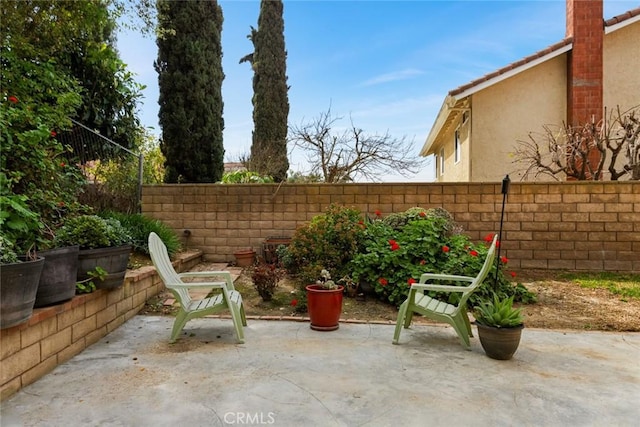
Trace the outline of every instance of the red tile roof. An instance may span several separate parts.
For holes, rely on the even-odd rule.
[[[614,25],[636,16],[640,15],[640,7],[639,7],[626,12],[604,21],[604,23],[605,27]]]
[[[455,96],[471,88],[501,75],[507,72],[522,66],[539,58],[547,55],[572,43],[572,38],[570,37],[561,41],[533,54],[499,69],[495,71],[461,86],[450,91],[448,95]]]
[[[537,59],[550,54],[572,43],[573,39],[568,37],[557,43],[515,62],[512,63],[495,71],[449,91],[449,95],[454,97],[473,87],[497,77],[505,73],[520,67]],[[604,21],[604,27],[615,25],[640,14],[640,7],[626,12],[625,13]]]

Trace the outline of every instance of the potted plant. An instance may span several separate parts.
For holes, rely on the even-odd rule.
[[[310,326],[312,330],[327,331],[331,331],[339,328],[339,321],[341,313],[344,286],[336,284],[332,279],[328,270],[322,269],[318,280],[314,284],[306,286],[307,296],[307,303],[310,320]]]
[[[281,236],[269,236],[264,240],[262,247],[263,256],[266,263],[273,264],[278,264],[280,260],[279,259],[279,252],[281,252],[281,246],[286,248],[291,242],[291,237]]]
[[[105,270],[107,274],[104,280],[96,279],[95,284],[97,289],[113,289],[123,285],[131,250],[131,238],[126,230],[122,226],[119,221],[113,218],[105,219],[95,215],[81,215],[66,220],[63,226],[58,230],[55,240],[59,245],[79,245],[80,249],[78,259],[77,281],[83,281],[90,278],[89,272],[99,267]]]
[[[43,227],[38,214],[30,209],[27,204],[27,197],[23,195],[3,194],[0,199],[0,328],[5,329],[22,323],[30,318],[32,314],[39,281],[45,258],[35,256],[33,249],[36,238]],[[0,181],[4,181],[4,175],[0,173]]]
[[[516,351],[519,345],[522,331],[524,327],[521,309],[517,309],[513,307],[513,296],[501,299],[495,294],[492,301],[482,301],[475,309],[475,315],[479,338],[482,346],[488,357],[500,360],[507,360],[511,358]]]
[[[246,248],[235,251],[234,254],[236,261],[236,265],[239,267],[248,267],[254,264],[255,260],[256,252],[253,248]]]
[[[283,272],[274,264],[262,262],[254,266],[252,269],[251,275],[254,287],[264,302],[271,301],[275,289],[278,285],[279,280],[282,278]]]

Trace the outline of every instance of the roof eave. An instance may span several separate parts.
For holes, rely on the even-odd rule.
[[[458,98],[447,95],[444,100],[428,136],[423,147],[420,152],[419,156],[425,157],[431,154],[430,150],[447,119],[451,110],[451,105],[455,105]]]
[[[467,89],[464,91],[456,95],[457,98],[464,98],[482,90],[538,65],[563,54],[571,50],[574,43],[569,43],[545,55],[525,63],[522,65],[504,72],[497,76],[487,80]]]

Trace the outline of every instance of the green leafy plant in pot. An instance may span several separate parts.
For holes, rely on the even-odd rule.
[[[80,245],[80,250],[78,260],[78,269],[77,280],[81,282],[89,278],[89,273],[99,267],[107,271],[107,276],[102,280],[95,280],[96,288],[101,289],[113,289],[119,287],[123,284],[131,250],[131,237],[118,220],[113,218],[105,219],[95,215],[81,215],[67,220],[57,233],[55,240],[61,245]]]
[[[5,329],[22,323],[30,318],[32,314],[41,273],[45,258],[35,256],[33,249],[36,240],[43,226],[37,213],[31,210],[27,204],[28,198],[23,195],[17,195],[6,192],[6,177],[0,173],[0,184],[2,188],[0,198],[0,328]]]
[[[501,298],[494,294],[492,300],[484,301],[479,304],[475,309],[474,313],[480,341],[483,348],[488,357],[500,360],[506,360],[511,359],[519,345],[524,322],[521,309],[513,307],[513,296],[506,298]]]

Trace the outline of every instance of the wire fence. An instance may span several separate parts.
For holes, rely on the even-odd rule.
[[[72,154],[88,181],[88,185],[80,196],[80,201],[93,207],[99,211],[106,210],[114,210],[127,213],[141,212],[141,194],[143,175],[143,155],[126,148],[75,120],[71,119],[74,125],[72,129],[59,135],[60,141],[71,148]]]

